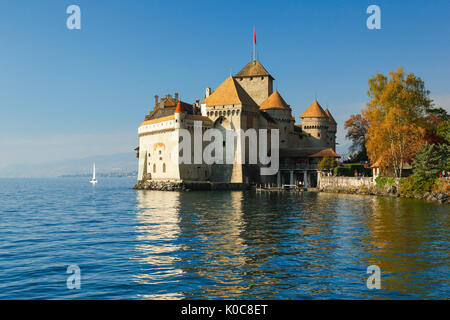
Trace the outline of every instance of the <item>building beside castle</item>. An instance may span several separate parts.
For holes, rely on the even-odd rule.
[[[315,186],[317,181],[317,165],[323,157],[340,157],[335,153],[337,124],[328,109],[324,110],[316,100],[300,115],[301,124],[296,124],[290,106],[277,91],[273,91],[273,76],[257,61],[250,61],[240,72],[227,78],[222,84],[213,91],[207,87],[203,100],[198,100],[192,104],[182,101],[177,93],[160,98],[156,96],[153,110],[146,116],[144,122],[138,127],[139,145],[136,149],[139,160],[138,181],[182,182],[187,181],[239,184],[297,184],[301,182],[307,186]],[[171,152],[178,149],[180,130],[185,129],[194,137],[196,129],[202,132],[212,128],[218,129],[226,135],[226,131],[235,131],[253,129],[279,129],[279,171],[271,176],[260,175],[260,163],[249,164],[248,160],[251,155],[248,147],[241,149],[241,136],[236,136],[234,154],[226,155],[224,150],[223,157],[234,157],[234,163],[216,163],[209,165],[203,162],[199,162],[188,164],[178,162],[180,154]],[[192,158],[197,147],[203,149],[208,145],[204,141],[196,145],[191,141]]]

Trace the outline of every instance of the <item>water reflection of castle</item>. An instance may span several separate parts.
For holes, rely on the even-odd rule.
[[[164,291],[150,293],[144,297],[164,299],[213,297],[228,298],[257,297],[260,293],[268,297],[275,297],[273,289],[286,281],[288,271],[284,265],[271,265],[270,260],[285,256],[295,260],[298,254],[306,260],[298,264],[299,273],[304,272],[305,266],[319,270],[325,267],[322,260],[327,254],[316,255],[322,244],[313,238],[321,232],[313,225],[322,219],[326,230],[332,232],[332,227],[327,225],[332,224],[334,215],[320,216],[309,214],[307,223],[299,227],[298,236],[294,233],[286,233],[294,239],[304,232],[308,237],[300,247],[285,247],[285,230],[280,228],[275,221],[281,222],[283,226],[288,227],[290,215],[269,207],[266,212],[262,212],[247,204],[242,191],[214,193],[188,192],[137,191],[138,206],[137,249],[141,256],[142,272],[135,278],[140,284],[167,283],[182,283],[183,291],[171,292],[169,284]],[[275,203],[282,200],[269,199],[270,195],[260,195],[259,201],[266,203]],[[214,210],[209,206],[215,202]]]
[[[138,244],[136,249],[141,255],[140,264],[141,262],[143,272],[136,276],[136,281],[140,284],[152,284],[172,282],[176,282],[178,277],[184,272],[175,266],[176,252],[182,248],[177,244],[177,240],[180,234],[180,229],[178,224],[179,214],[177,209],[179,202],[179,193],[175,192],[158,192],[146,193],[142,191],[137,191],[137,219],[138,223],[136,227]],[[142,297],[148,299],[173,299],[182,298],[182,294],[177,292],[153,292]]]
[[[141,297],[154,299],[201,298],[238,298],[327,297],[339,295],[346,297],[390,297],[391,292],[408,295],[425,296],[432,291],[434,297],[445,297],[445,281],[429,281],[427,277],[440,269],[445,276],[445,242],[441,241],[443,235],[435,230],[445,230],[447,215],[430,216],[430,205],[407,199],[373,198],[362,196],[306,192],[301,194],[295,193],[255,193],[238,191],[230,192],[179,192],[137,191],[137,242],[136,247],[140,271],[134,279],[150,291]],[[382,269],[382,292],[365,291],[366,268],[374,263]]]

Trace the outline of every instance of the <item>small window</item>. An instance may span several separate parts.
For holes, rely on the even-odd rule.
[[[153,173],[156,173],[156,164],[154,164],[153,167]]]
[[[159,150],[159,154],[161,155],[161,150]]]
[[[163,173],[167,172],[166,171],[166,165],[167,164],[163,163]]]

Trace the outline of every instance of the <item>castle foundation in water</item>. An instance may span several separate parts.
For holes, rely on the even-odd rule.
[[[316,100],[300,115],[301,124],[296,124],[291,108],[278,91],[273,91],[273,77],[258,60],[249,62],[239,73],[229,77],[216,89],[207,88],[202,101],[198,100],[192,104],[182,101],[177,93],[160,98],[156,96],[153,110],[148,114],[138,129],[139,145],[135,150],[139,163],[137,189],[179,190],[204,188],[211,189],[242,189],[252,185],[301,185],[305,187],[315,187],[317,183],[317,165],[323,157],[340,157],[335,153],[337,124],[328,109],[324,110]],[[180,153],[180,145],[184,139],[183,132],[187,132],[194,138],[200,127],[201,134],[206,134],[209,129],[214,129],[226,136],[231,133],[244,132],[254,130],[259,133],[255,137],[235,134],[231,143],[234,147],[230,155],[229,141],[223,143],[223,151],[214,155],[220,159],[212,164],[200,160],[190,164],[179,160],[186,155]],[[273,130],[277,130],[276,150],[267,147],[268,156],[279,155],[276,159],[265,163],[259,159],[255,162],[249,161],[254,155],[250,147],[251,143],[271,145],[269,141],[274,138]],[[191,158],[198,158],[194,151],[206,152],[209,147],[207,141],[195,142],[193,138],[191,147],[182,151],[191,153]],[[271,174],[261,174],[264,168],[273,165],[277,160],[277,170]],[[266,130],[268,135],[264,136],[260,134],[261,130]]]

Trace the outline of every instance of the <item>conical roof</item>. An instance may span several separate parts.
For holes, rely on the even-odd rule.
[[[250,61],[240,72],[235,75],[235,77],[244,77],[265,76],[270,76],[273,80],[273,78],[268,72],[261,64],[259,61]]]
[[[175,113],[184,113],[184,109],[181,102],[182,101],[178,101],[176,108],[174,112]]]
[[[331,114],[328,108],[325,110],[326,115],[327,115],[331,123],[336,124],[337,124],[337,123]]]
[[[264,102],[261,103],[260,108],[261,110],[274,109],[289,109],[288,105],[281,96],[278,91],[274,91]]]
[[[324,118],[322,117],[328,118],[328,116],[318,102],[315,100],[302,114],[300,117],[301,118]]]
[[[251,106],[257,106],[256,102],[250,97],[242,87],[238,84],[234,78],[230,76],[208,97],[200,103],[206,103],[207,106],[228,105],[243,104]]]
[[[340,157],[333,149],[329,148],[328,149],[324,149],[320,151],[309,156],[310,157],[318,157],[316,158],[323,157],[329,157],[340,158]]]

